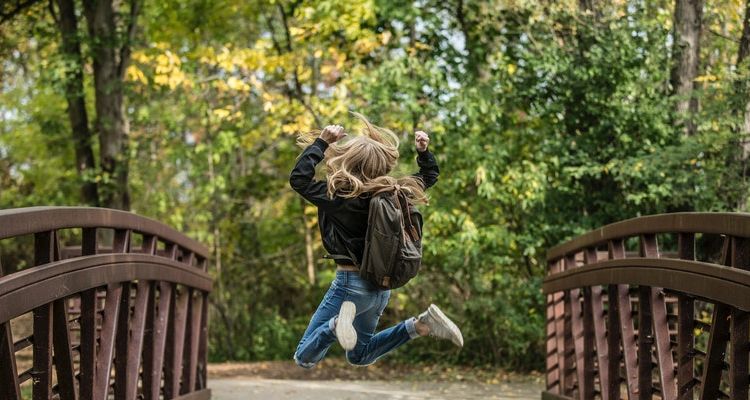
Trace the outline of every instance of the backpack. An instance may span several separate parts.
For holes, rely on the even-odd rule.
[[[397,186],[395,190],[375,194],[370,201],[368,219],[368,225],[363,256],[359,271],[361,277],[382,289],[395,289],[403,286],[418,273],[421,264],[422,252],[422,215],[414,206],[409,204],[403,192]]]

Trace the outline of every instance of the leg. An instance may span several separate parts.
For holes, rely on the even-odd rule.
[[[347,360],[353,365],[368,365],[373,363],[379,358],[410,340],[410,339],[418,337],[414,324],[416,320],[412,318],[375,334],[375,330],[380,317],[388,302],[390,295],[390,291],[377,291],[370,296],[359,299],[357,306],[358,312],[354,322],[354,326],[357,332],[357,344],[352,351],[347,352]]]
[[[339,281],[337,276],[312,317],[310,322],[295,352],[294,357],[295,362],[300,366],[304,368],[311,368],[324,358],[328,350],[335,340],[335,336],[333,332],[334,324],[334,320],[345,298],[345,292]]]

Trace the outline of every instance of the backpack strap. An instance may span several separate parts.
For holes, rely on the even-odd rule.
[[[418,232],[411,218],[411,214],[409,210],[408,202],[404,193],[400,190],[400,186],[397,184],[394,194],[396,199],[396,203],[402,213],[402,217],[404,222],[405,230],[410,236],[413,242],[419,240]]]

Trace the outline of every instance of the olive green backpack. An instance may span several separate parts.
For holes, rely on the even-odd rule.
[[[397,186],[395,190],[376,194],[371,199],[369,207],[368,224],[362,261],[359,267],[361,277],[382,289],[395,289],[403,286],[418,273],[421,264],[422,252],[422,215],[414,206],[409,204],[404,194]]]

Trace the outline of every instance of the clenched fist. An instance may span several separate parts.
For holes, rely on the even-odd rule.
[[[322,131],[319,137],[325,141],[329,144],[331,144],[339,140],[347,135],[344,131],[343,127],[339,125],[327,125]]]
[[[422,131],[416,131],[415,134],[415,142],[417,151],[422,152],[426,151],[430,140],[428,135],[426,132]]]

